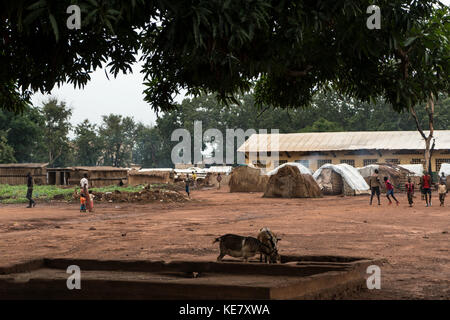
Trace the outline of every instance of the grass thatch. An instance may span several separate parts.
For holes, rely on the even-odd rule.
[[[128,172],[128,184],[131,185],[147,184],[160,183],[169,183],[171,180],[171,171],[140,171],[132,170]]]
[[[230,192],[264,192],[264,191],[269,179],[269,176],[261,175],[261,170],[257,169],[246,166],[241,166],[233,169],[229,182]]]
[[[271,176],[268,182],[264,195],[264,197],[300,198],[312,198],[321,197],[322,194],[319,186],[312,176],[308,174],[301,174],[298,167],[288,165],[279,169],[277,173]]]

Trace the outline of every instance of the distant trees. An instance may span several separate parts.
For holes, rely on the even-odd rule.
[[[102,139],[98,135],[98,128],[96,124],[91,124],[87,118],[84,121],[76,126],[74,131],[75,133],[75,138],[73,142],[75,156],[74,157],[74,163],[78,165],[87,166],[93,166],[97,165],[100,161],[102,154]]]
[[[14,149],[9,145],[6,136],[6,132],[4,131],[0,131],[0,163],[13,163],[17,161],[14,157]]]
[[[135,132],[135,127],[136,125],[134,121],[131,117],[123,117],[120,115],[111,114],[107,116],[103,116],[103,121],[98,131],[100,137],[102,142],[103,154],[103,164],[119,167],[128,165],[131,163]]]
[[[416,130],[415,119],[408,112],[398,113],[393,111],[391,106],[380,99],[371,104],[358,102],[353,99],[341,96],[333,91],[318,93],[309,108],[301,109],[275,109],[256,106],[252,95],[245,95],[238,97],[239,104],[220,105],[214,95],[202,96],[191,99],[185,99],[176,110],[160,114],[154,126],[145,125],[131,118],[112,114],[104,116],[101,123],[95,124],[86,119],[72,128],[70,124],[70,111],[63,102],[51,99],[40,108],[29,107],[20,115],[5,111],[0,111],[0,162],[49,162],[52,156],[52,166],[92,165],[129,166],[132,162],[147,167],[172,167],[171,156],[172,149],[178,142],[171,141],[171,135],[174,130],[180,128],[187,128],[193,138],[194,120],[202,120],[203,132],[210,128],[217,128],[225,135],[227,129],[269,129],[279,129],[280,133],[300,132],[347,131],[375,131]],[[450,129],[450,98],[442,94],[435,106],[433,125],[435,130]],[[428,118],[425,106],[416,106],[416,114],[423,129],[428,127]]]
[[[72,110],[66,106],[65,102],[58,102],[58,100],[54,98],[50,98],[47,102],[45,102],[42,108],[42,113],[44,118],[43,137],[43,149],[42,151],[48,155],[47,160],[50,167],[56,167],[64,165],[68,161],[71,154],[70,150],[69,137],[68,135],[71,129],[70,118],[72,114]]]

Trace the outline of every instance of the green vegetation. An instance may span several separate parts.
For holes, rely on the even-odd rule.
[[[42,201],[51,201],[55,196],[61,200],[65,200],[67,201],[71,200],[73,194],[76,187],[70,188],[61,188],[57,186],[34,186],[33,193],[33,198]],[[26,198],[27,189],[26,185],[0,185],[0,203],[4,204],[21,203],[27,203],[28,201]],[[142,190],[142,186],[130,186],[126,187],[108,186],[109,187],[92,188],[93,191],[100,192],[113,192],[116,190],[123,192],[136,192]]]

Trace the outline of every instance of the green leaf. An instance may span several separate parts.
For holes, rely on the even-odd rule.
[[[56,42],[60,41],[59,40],[59,31],[57,23],[55,17],[50,12],[49,17],[52,27],[53,31],[55,35]]]
[[[404,43],[405,48],[406,47],[411,45],[418,37],[416,36],[408,38]]]

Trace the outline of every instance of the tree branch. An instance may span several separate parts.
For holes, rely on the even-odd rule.
[[[410,106],[410,112],[415,120],[416,126],[419,132],[423,138],[423,139],[427,140],[427,138],[423,131],[421,127],[416,113],[413,106]]]
[[[308,65],[305,69],[301,71],[297,70],[289,70],[287,71],[287,75],[291,77],[302,77],[306,75],[313,67],[312,65]]]

